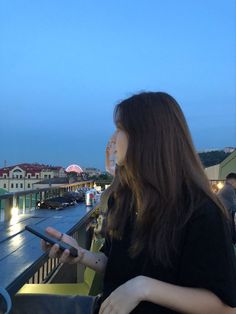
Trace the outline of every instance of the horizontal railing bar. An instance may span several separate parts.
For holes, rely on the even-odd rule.
[[[55,187],[41,188],[24,191],[20,191],[9,193],[2,195],[0,195],[0,200],[2,199],[6,199],[15,196],[19,196],[36,193],[48,191],[57,189],[61,189],[74,186],[85,184],[90,184],[94,182],[94,180],[89,180],[85,181],[81,181],[74,183],[63,185],[53,186]]]

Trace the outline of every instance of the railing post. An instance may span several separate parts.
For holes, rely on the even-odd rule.
[[[25,214],[26,208],[26,195],[23,195],[22,199],[23,201],[22,207],[24,208],[22,208],[23,214]]]
[[[19,197],[17,195],[13,195],[13,202],[12,206],[16,208],[18,208],[19,204]]]
[[[37,196],[38,194],[36,191],[34,194],[34,209],[36,209],[37,200]]]
[[[29,206],[29,210],[33,209],[32,208],[32,194],[30,194],[30,199]]]
[[[11,219],[11,210],[13,206],[13,198],[11,197],[12,198],[8,197],[10,198],[5,199],[4,215],[4,220],[6,221]]]
[[[0,222],[4,220],[3,214],[4,216],[4,210],[3,212],[4,208],[2,208],[2,201],[0,198]]]

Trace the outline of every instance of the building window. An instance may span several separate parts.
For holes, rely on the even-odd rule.
[[[4,173],[3,178],[7,178],[7,175],[5,174]]]
[[[16,183],[16,188],[18,188],[18,183]]]
[[[14,176],[18,179],[18,175]]]
[[[20,178],[22,178],[22,175],[20,175]]]
[[[38,173],[36,176],[37,180],[39,177]]]
[[[11,188],[14,188],[14,184],[12,182],[11,184]]]
[[[23,188],[23,183],[21,183],[20,186],[20,188]]]
[[[4,184],[4,188],[6,188],[6,184]]]
[[[31,176],[29,173],[27,177],[30,178]]]
[[[31,186],[29,182],[28,184],[28,188],[32,187]]]

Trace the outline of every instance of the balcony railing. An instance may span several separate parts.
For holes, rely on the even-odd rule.
[[[50,197],[62,196],[65,192],[70,191],[74,191],[78,188],[85,187],[93,187],[95,181],[91,180],[87,181],[81,181],[69,184],[57,186],[46,188],[42,188],[24,191],[9,193],[0,196],[0,221],[9,221],[14,215],[19,214],[24,214],[28,213],[36,208],[37,201],[42,201]]]
[[[28,215],[19,215],[16,222],[7,221],[0,223],[0,231],[1,235],[0,242],[0,278],[1,286],[5,288],[12,296],[26,283],[61,282],[77,282],[83,280],[84,267],[80,265],[78,266],[60,264],[58,258],[52,259],[40,249],[40,242],[38,237],[25,230],[25,225],[30,224],[36,224],[43,228],[51,226],[74,237],[82,247],[89,248],[91,238],[91,234],[87,227],[93,219],[94,213],[98,205],[94,207],[86,207],[85,203],[80,203],[74,206],[65,208],[59,212],[52,210],[43,209],[31,210]],[[53,193],[58,195],[62,192],[75,189],[83,184],[87,186],[93,186],[93,181],[85,181],[66,185],[62,187],[43,189],[24,192],[19,192],[2,196],[0,201],[7,200],[7,205],[12,204],[14,198],[19,202],[19,197],[43,193],[45,197]],[[4,208],[4,211],[8,210],[10,206]]]

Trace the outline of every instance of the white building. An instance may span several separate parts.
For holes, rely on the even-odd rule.
[[[28,190],[33,189],[33,184],[42,180],[47,179],[58,177],[65,177],[66,175],[63,167],[55,167],[47,165],[35,164],[28,164],[20,164],[8,167],[0,168],[0,188],[1,188],[9,192],[14,192]]]
[[[205,172],[209,180],[219,180],[220,166],[220,164],[219,164],[205,168]]]
[[[224,150],[225,153],[230,153],[234,152],[235,148],[233,147],[225,147]]]

